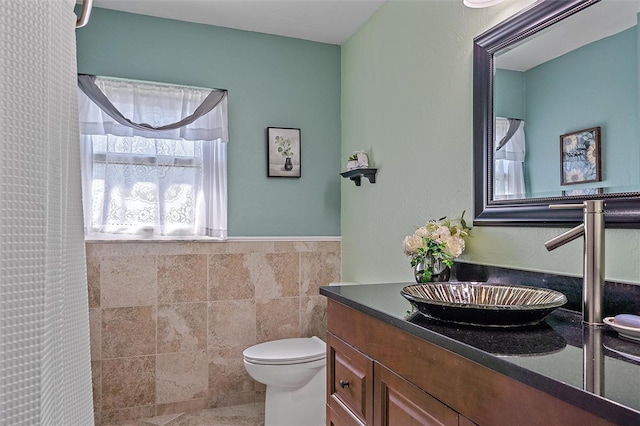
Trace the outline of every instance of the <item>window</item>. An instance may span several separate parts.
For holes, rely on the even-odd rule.
[[[87,234],[125,234],[175,236],[205,236],[227,238],[227,214],[226,146],[227,138],[226,92],[186,87],[89,76],[79,76],[79,102],[85,229]]]

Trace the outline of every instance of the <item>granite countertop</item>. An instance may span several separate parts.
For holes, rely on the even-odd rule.
[[[320,294],[348,306],[491,369],[556,397],[617,424],[640,424],[640,345],[620,339],[617,333],[606,328],[587,327],[582,324],[580,313],[562,308],[551,313],[543,322],[536,326],[496,329],[451,324],[431,319],[413,310],[409,302],[401,296],[400,290],[411,283],[375,284],[321,287]]]

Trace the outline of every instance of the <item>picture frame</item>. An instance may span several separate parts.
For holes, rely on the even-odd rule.
[[[301,129],[297,128],[267,127],[267,177],[301,178]]]
[[[564,190],[562,192],[562,196],[582,196],[595,195],[602,194],[603,192],[603,188],[578,188],[574,189],[570,189]]]
[[[601,181],[601,127],[593,127],[564,134],[560,136],[560,152],[561,156],[560,161],[561,185],[570,185]]]

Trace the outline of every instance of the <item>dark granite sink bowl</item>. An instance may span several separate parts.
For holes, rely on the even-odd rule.
[[[416,308],[423,314],[439,320],[461,324],[489,327],[514,327],[532,325],[539,323],[551,312],[567,303],[566,295],[550,289],[515,285],[479,283],[475,282],[435,282],[423,284],[410,285],[403,288],[400,293]]]

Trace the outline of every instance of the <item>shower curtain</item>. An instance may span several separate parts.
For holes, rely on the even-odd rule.
[[[48,0],[28,1],[0,0],[0,425],[93,425],[86,270],[82,217],[78,136],[74,0]]]

